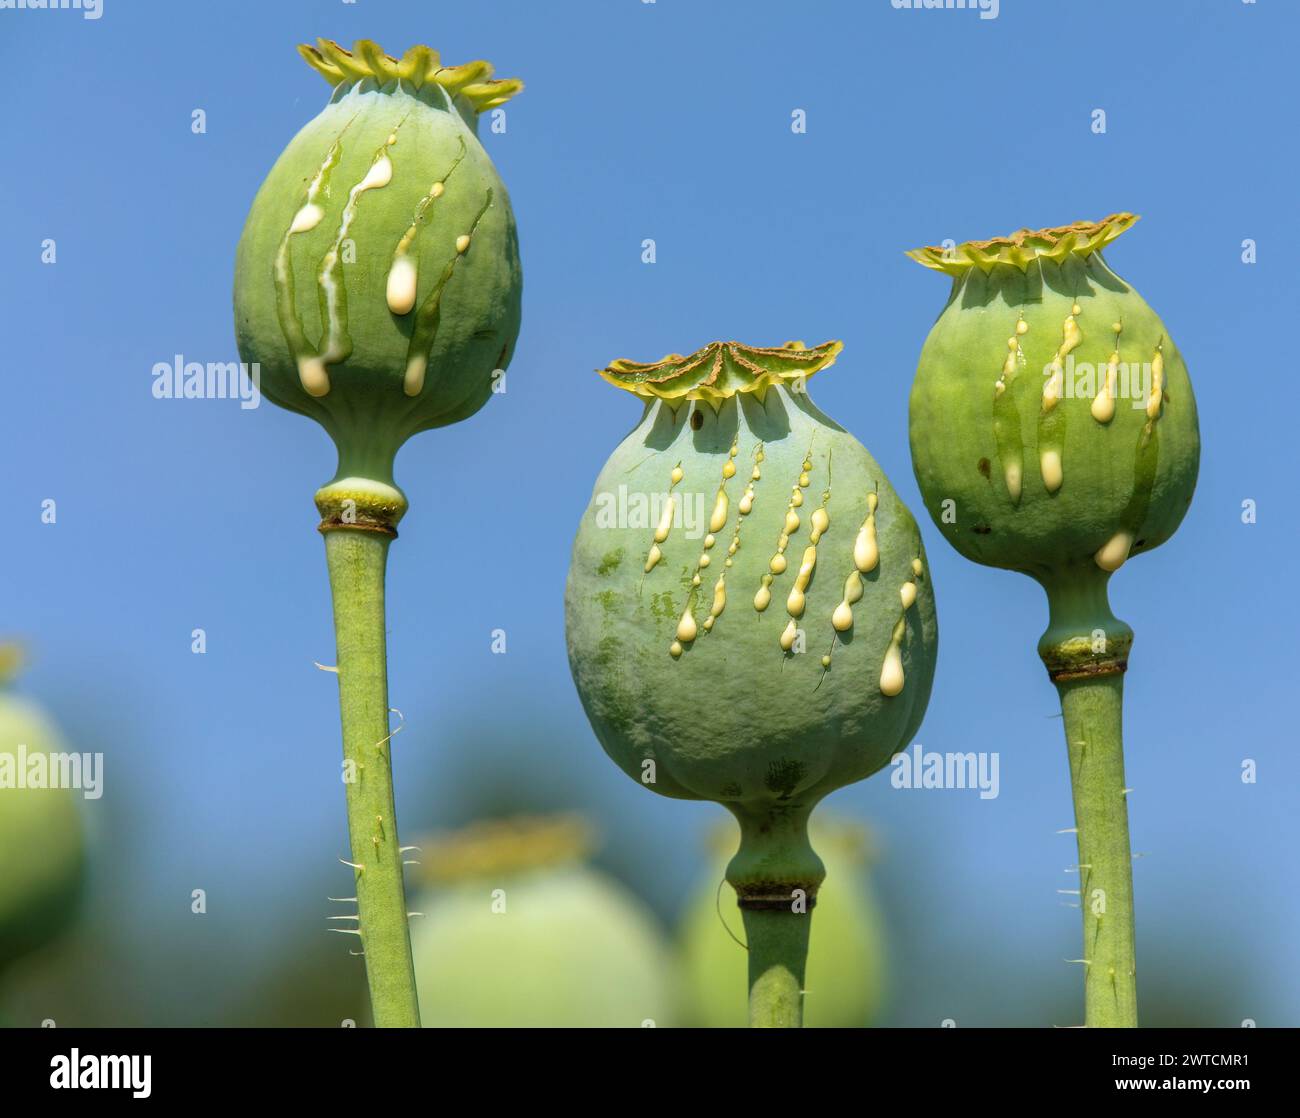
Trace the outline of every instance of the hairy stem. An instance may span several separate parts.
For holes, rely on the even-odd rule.
[[[1070,766],[1077,831],[1085,984],[1086,1027],[1137,1027],[1132,859],[1129,836],[1122,742],[1122,707],[1123,675],[1116,672],[1085,679],[1058,681]]]
[[[812,913],[777,909],[741,909],[748,946],[750,1027],[755,1028],[802,1028],[804,978]]]
[[[401,851],[397,833],[390,759],[389,718],[386,671],[385,570],[390,535],[381,531],[336,527],[324,532],[334,611],[348,819],[362,945],[375,1025],[382,1027],[420,1027],[409,934]]]

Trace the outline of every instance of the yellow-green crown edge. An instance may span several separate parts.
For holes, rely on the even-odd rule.
[[[650,364],[620,359],[597,371],[605,380],[644,399],[693,400],[722,400],[744,392],[762,392],[775,383],[804,381],[814,373],[833,364],[843,347],[843,342],[832,340],[810,349],[801,341],[790,341],[779,347],[750,347],[737,342],[716,341],[688,356],[674,353]]]
[[[1114,240],[1139,220],[1139,215],[1119,211],[1095,222],[1080,221],[1067,225],[1036,230],[1022,229],[1010,235],[982,241],[968,241],[953,247],[929,246],[908,251],[906,255],[926,267],[958,277],[974,266],[988,273],[995,264],[1011,264],[1025,271],[1034,260],[1043,259],[1059,262],[1071,254],[1086,256],[1098,251]]]
[[[492,79],[493,67],[488,61],[478,60],[455,66],[442,66],[438,51],[423,45],[413,46],[399,59],[387,54],[372,40],[363,39],[355,42],[351,51],[332,40],[322,38],[314,45],[302,44],[297,49],[307,63],[332,85],[371,78],[382,84],[400,81],[416,89],[431,82],[440,85],[451,95],[465,98],[478,113],[505,103],[525,87],[520,79]]]

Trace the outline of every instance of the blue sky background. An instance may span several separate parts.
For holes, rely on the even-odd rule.
[[[1055,695],[1033,650],[1047,611],[1036,584],[960,560],[923,516],[908,457],[906,402],[919,348],[947,295],[947,280],[905,260],[903,249],[1134,210],[1144,218],[1107,256],[1158,311],[1186,357],[1198,398],[1204,447],[1198,495],[1178,536],[1115,577],[1112,604],[1138,635],[1128,680],[1126,737],[1138,904],[1139,985],[1147,1006],[1183,1006],[1197,1024],[1300,1024],[1297,851],[1296,649],[1294,376],[1285,364],[1297,311],[1294,118],[1300,9],[1279,0],[1152,3],[1003,0],[997,20],[962,11],[895,11],[887,0],[800,3],[609,0],[492,3],[106,0],[99,21],[72,12],[0,11],[0,60],[8,76],[0,182],[1,472],[7,483],[0,632],[25,638],[34,659],[21,687],[54,709],[78,748],[106,752],[105,798],[88,806],[102,854],[87,929],[38,988],[76,1019],[82,982],[114,990],[100,1019],[217,1020],[265,979],[269,944],[322,944],[326,893],[347,887],[335,680],[311,665],[334,662],[327,581],[311,494],[335,469],[329,439],[311,422],[268,405],[153,399],[150,370],[159,360],[236,361],[230,298],[234,247],[254,192],[291,135],[326,103],[327,87],[293,51],[316,36],[376,39],[392,53],[426,41],[452,63],[483,56],[528,87],[508,108],[507,134],[482,136],[513,196],[525,274],[524,323],[506,392],[470,421],[408,443],[396,467],[412,506],[389,562],[391,698],[407,721],[394,746],[406,833],[503,808],[583,807],[602,821],[605,862],[671,919],[704,866],[702,839],[721,809],[647,796],[605,759],[584,721],[563,656],[562,595],[572,536],[602,462],[637,418],[637,405],[591,372],[618,355],[647,360],[727,337],[762,344],[843,338],[844,356],[812,386],[818,405],[864,441],[924,523],[943,634],[934,696],[919,738],[927,750],[999,750],[1002,795],[892,789],[885,774],[833,796],[828,805],[873,824],[892,940],[895,1024],[1068,1024],[1079,1003],[1078,916],[1055,891],[1076,886],[1067,770]],[[189,914],[193,888],[209,891],[208,915]],[[207,655],[190,653],[192,628],[207,629]],[[58,264],[41,263],[42,239],[57,239]],[[1258,264],[1241,263],[1242,239],[1258,241]],[[1258,761],[1258,783],[1241,783],[1242,759]],[[490,652],[495,627],[508,631],[508,654]],[[44,499],[58,501],[57,525],[40,523]],[[807,134],[791,133],[791,110],[807,110]],[[642,239],[657,241],[657,264],[641,264]],[[1092,109],[1107,110],[1107,134],[1090,131]],[[1241,523],[1244,499],[1258,502],[1258,523]],[[193,109],[207,112],[207,134],[191,133]]]

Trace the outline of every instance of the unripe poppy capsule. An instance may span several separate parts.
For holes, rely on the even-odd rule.
[[[953,290],[922,350],[911,396],[910,430],[914,470],[928,510],[945,538],[968,559],[1029,574],[1057,593],[1058,611],[1066,608],[1067,589],[1100,588],[1131,557],[1160,545],[1174,533],[1190,505],[1198,470],[1200,445],[1196,407],[1182,355],[1158,316],[1137,292],[1107,266],[1101,251],[1138,219],[1120,212],[1104,219],[959,245],[956,249],[924,248],[909,253],[917,262],[953,277]],[[1077,641],[1054,652],[1053,671],[1089,670],[1125,658],[1131,633],[1106,612],[1107,647]],[[1043,649],[1078,636],[1089,607],[1077,616],[1055,615]]]
[[[418,45],[397,60],[366,39],[350,50],[324,39],[299,51],[334,88],[328,104],[290,143],[257,193],[240,239],[235,276],[235,318],[241,357],[260,369],[261,389],[274,403],[316,418],[335,439],[341,459],[336,484],[359,477],[399,493],[391,480],[392,456],[411,434],[464,419],[483,406],[510,357],[519,328],[521,279],[515,223],[506,189],[477,137],[478,114],[501,105],[523,87],[517,80],[489,80],[493,68],[485,61],[444,68],[434,50]],[[358,501],[367,515],[375,498],[369,488],[339,485],[339,492]],[[374,515],[386,523],[395,511],[380,504]]]
[[[1121,738],[1122,680],[1134,634],[1110,609],[1106,588],[1111,577],[1134,555],[1151,550],[1172,536],[1188,509],[1197,479],[1200,445],[1196,407],[1183,358],[1161,320],[1139,294],[1105,264],[1101,250],[1138,220],[1132,213],[1115,213],[1104,219],[908,253],[919,262],[953,277],[952,293],[923,347],[911,397],[910,431],[914,470],[927,507],[944,537],[962,554],[979,563],[1024,572],[1044,585],[1051,617],[1037,649],[1060,693],[1075,797],[1081,890],[1103,904],[1083,904],[1087,1024],[1136,1026],[1132,890]]]
[[[425,884],[413,903],[421,916],[413,922],[412,937],[423,1024],[427,1027],[598,1028],[676,1025],[678,987],[671,949],[649,907],[615,881],[589,864],[592,830],[578,817],[524,817],[478,822],[461,831],[419,840],[418,870]]]
[[[616,360],[600,375],[644,401],[642,419],[605,464],[576,537],[565,600],[570,665],[587,714],[605,751],[631,778],[666,796],[722,802],[741,822],[742,844],[727,873],[744,909],[751,914],[779,912],[813,902],[824,871],[806,836],[807,815],[827,793],[879,770],[915,733],[928,701],[938,640],[933,596],[917,525],[866,448],[810,402],[806,379],[834,362],[842,345],[758,347],[718,341],[689,356],[675,354],[650,364]]]

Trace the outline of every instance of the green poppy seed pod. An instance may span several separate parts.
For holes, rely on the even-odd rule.
[[[722,802],[739,819],[744,837],[727,873],[744,907],[789,907],[792,891],[813,897],[824,872],[806,837],[807,815],[827,793],[878,771],[915,733],[928,701],[938,640],[934,604],[922,543],[915,521],[865,447],[810,402],[805,381],[837,357],[841,343],[758,348],[718,341],[688,357],[673,355],[651,365],[618,360],[601,375],[645,401],[643,418],[605,463],[575,540],[565,600],[570,666],[588,717],[605,751],[632,778],[664,796]]]
[[[420,862],[428,885],[415,904],[421,915],[412,922],[412,939],[422,1021],[426,1027],[640,1027],[650,1022],[661,1027],[675,1024],[677,992],[670,946],[650,910],[616,882],[585,864],[591,842],[586,826],[571,817],[483,822],[456,834],[421,843]]]
[[[58,733],[47,716],[34,704],[6,692],[0,682],[0,796],[0,969],[51,940],[70,923],[78,906],[84,875],[85,845],[83,828],[73,789],[32,786],[31,774],[38,761],[64,751]]]
[[[333,437],[339,452],[339,474],[317,499],[327,520],[348,497],[357,502],[360,516],[391,527],[406,505],[391,479],[396,450],[414,433],[462,420],[482,407],[509,360],[519,328],[521,281],[515,222],[505,188],[476,135],[478,113],[501,104],[523,87],[519,81],[488,80],[493,68],[484,61],[443,68],[436,52],[418,45],[396,60],[365,39],[349,51],[329,40],[299,51],[335,88],[327,106],[293,138],[256,195],[238,247],[233,300],[241,359],[259,367],[261,391],[275,403],[318,420]]]
[[[947,540],[969,560],[1030,574],[1046,587],[1052,604],[1052,624],[1039,647],[1055,679],[1124,663],[1133,634],[1105,605],[1107,579],[1131,556],[1158,546],[1175,532],[1192,498],[1200,458],[1197,412],[1184,360],[1160,319],[1137,292],[1108,267],[1100,251],[1138,219],[1121,212],[1107,218],[949,248],[927,248],[908,253],[922,264],[953,276],[952,294],[924,344],[911,396],[910,430],[914,469],[927,508]]]
[[[1105,262],[1100,251],[1138,219],[1122,212],[1104,219],[908,254],[923,264],[954,276],[952,294],[924,344],[911,397],[910,432],[915,473],[927,508],[951,545],[976,562],[1023,572],[1039,581],[1048,596],[1050,619],[1037,648],[1060,697],[1074,799],[1082,919],[1085,1022],[1089,1027],[1135,1027],[1137,1010],[1133,890],[1122,738],[1123,681],[1134,633],[1108,606],[1108,579],[1133,555],[1156,547],[1174,534],[1192,498],[1200,458],[1196,408],[1184,361],[1158,316]]]
[[[862,828],[837,819],[817,817],[810,826],[811,836],[826,866],[827,882],[819,893],[815,921],[811,930],[804,1023],[809,1028],[859,1028],[871,1025],[879,1013],[884,993],[886,967],[883,921],[867,876],[867,842]],[[714,865],[689,904],[680,931],[689,1025],[713,1028],[743,1027],[748,1021],[744,985],[746,960],[738,929],[726,914],[735,912],[735,895],[730,885],[720,881],[727,865],[725,853]],[[737,840],[733,826],[717,845],[719,850],[732,851]]]

